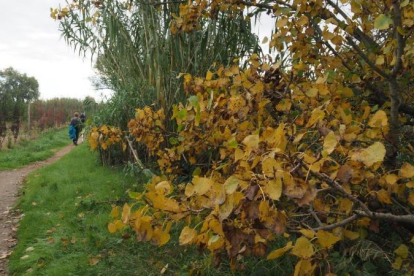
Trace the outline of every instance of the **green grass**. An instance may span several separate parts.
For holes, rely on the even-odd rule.
[[[58,150],[63,147],[67,145],[71,142],[68,137],[67,128],[56,131],[49,131],[41,135],[41,136],[34,140],[27,141],[27,140],[19,142],[17,146],[13,147],[12,149],[0,151],[0,171],[22,167],[30,163],[37,161],[41,161],[46,159],[50,157]]]
[[[162,268],[168,264],[168,268],[164,275],[187,275],[193,269],[193,275],[232,275],[227,262],[223,262],[218,268],[214,268],[211,256],[206,252],[200,255],[194,247],[178,247],[178,233],[174,232],[170,243],[162,247],[157,247],[150,244],[136,242],[132,233],[131,238],[123,239],[120,234],[110,234],[107,229],[111,207],[110,203],[118,200],[127,199],[126,190],[139,191],[141,186],[134,184],[133,178],[127,178],[121,170],[104,168],[98,164],[97,158],[85,145],[81,145],[56,163],[32,173],[27,179],[25,187],[21,191],[22,195],[16,208],[21,210],[25,215],[20,223],[18,234],[18,242],[9,264],[10,275],[45,275],[50,276],[81,275],[117,275],[121,276],[136,275],[159,275]],[[290,275],[293,264],[281,264],[282,259],[270,262],[263,260],[247,260],[244,271],[239,271],[234,275]],[[90,264],[93,257],[100,261],[95,265]],[[25,251],[32,247],[34,251]]]

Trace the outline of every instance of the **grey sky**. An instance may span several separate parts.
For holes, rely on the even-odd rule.
[[[58,29],[58,22],[55,22],[50,16],[50,7],[59,7],[59,4],[63,4],[65,0],[0,0],[0,70],[4,69],[10,66],[22,73],[35,77],[39,82],[41,97],[43,99],[48,99],[56,97],[67,97],[83,99],[86,96],[91,96],[99,100],[99,92],[94,91],[88,78],[94,75],[90,60],[84,60],[76,55],[60,36]]]
[[[35,78],[39,81],[41,98],[46,99],[57,97],[68,97],[82,99],[87,96],[92,96],[99,101],[101,93],[94,90],[88,78],[94,75],[89,58],[84,60],[76,54],[72,50],[59,35],[58,24],[50,16],[50,8],[65,4],[65,0],[0,0],[0,70],[10,67]],[[274,26],[274,20],[264,15],[255,27],[255,32],[259,34],[260,40],[265,36],[270,37],[270,33]],[[266,46],[265,52],[269,51]]]

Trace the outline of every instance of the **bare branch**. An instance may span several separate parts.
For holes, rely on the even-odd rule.
[[[349,43],[359,55],[373,70],[386,79],[388,79],[388,81],[391,77],[390,75],[386,73],[375,65],[366,55],[353,40],[350,36],[347,36],[346,38]]]
[[[362,216],[377,220],[384,220],[396,222],[400,222],[412,224],[414,225],[414,215],[395,215],[387,213],[385,213],[371,212],[371,214],[367,214],[366,212],[358,210],[354,210],[354,213],[358,215],[358,216]]]
[[[322,230],[331,230],[336,228],[339,227],[345,226],[345,225],[350,223],[356,220],[359,216],[356,214],[352,215],[352,216],[337,223],[332,224],[324,226],[321,226],[317,228],[313,228],[311,229],[315,231]]]
[[[401,69],[402,67],[402,56],[404,52],[405,45],[405,41],[402,35],[399,31],[398,28],[402,29],[401,16],[401,12],[400,5],[399,1],[395,1],[393,5],[394,14],[393,17],[396,39],[397,43],[396,54],[396,62],[391,74],[392,77],[395,77]]]
[[[310,173],[314,176],[321,180],[325,181],[328,185],[336,190],[341,193],[341,195],[349,199],[363,209],[365,213],[370,214],[372,213],[364,203],[355,197],[349,194],[348,193],[339,183],[332,179],[324,173],[314,172],[310,169]],[[309,169],[306,164],[302,163],[305,168]]]
[[[321,228],[323,225],[323,224],[317,215],[314,211],[313,207],[314,206],[310,205],[310,212],[313,217],[318,223]]]
[[[345,197],[349,199],[359,206],[360,206],[362,210],[355,210],[353,211],[356,215],[378,220],[385,220],[397,222],[402,222],[412,224],[414,225],[414,215],[396,215],[388,213],[380,213],[369,210],[367,206],[361,201],[357,198],[347,193],[345,189],[337,182],[325,174],[317,172],[310,171],[311,174],[319,179],[324,181],[330,186],[339,192]],[[309,168],[304,164],[302,163],[305,168]]]

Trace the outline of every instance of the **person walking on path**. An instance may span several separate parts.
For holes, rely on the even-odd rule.
[[[69,130],[69,135],[71,140],[73,140],[73,144],[77,146],[78,139],[81,126],[80,125],[81,123],[79,117],[79,113],[75,111],[74,116],[71,120]]]

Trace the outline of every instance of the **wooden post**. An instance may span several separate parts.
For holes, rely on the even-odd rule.
[[[28,122],[27,120],[28,126],[28,131],[29,141],[31,138],[31,128],[30,113],[30,100],[28,103]]]

